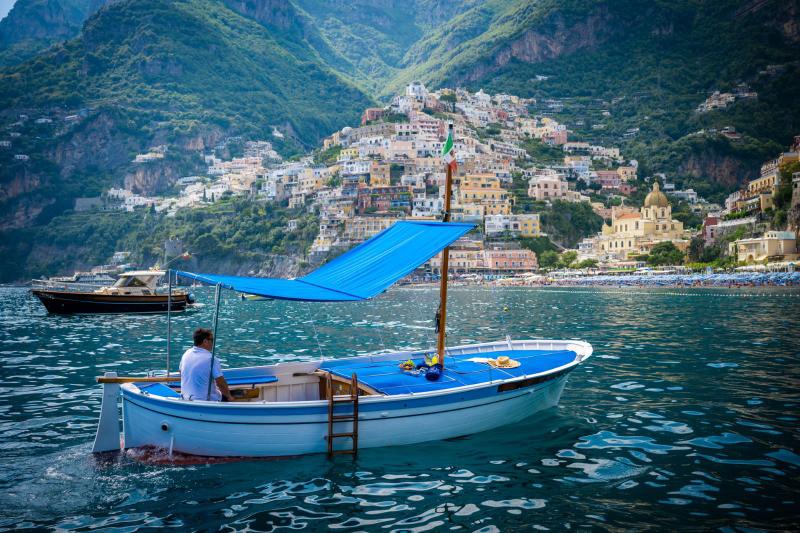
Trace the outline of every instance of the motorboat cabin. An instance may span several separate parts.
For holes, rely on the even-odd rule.
[[[165,275],[165,271],[161,270],[144,270],[140,271],[131,271],[120,274],[117,280],[109,287],[105,287],[98,290],[97,293],[108,294],[137,295],[151,295],[156,293],[158,283]]]

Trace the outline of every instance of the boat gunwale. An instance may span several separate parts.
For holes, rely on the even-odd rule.
[[[523,343],[576,344],[588,351],[583,352],[575,351],[577,357],[569,363],[537,373],[492,380],[484,382],[439,390],[391,395],[387,394],[359,396],[359,403],[366,405],[416,399],[425,399],[467,392],[500,385],[544,376],[573,369],[591,356],[594,350],[588,342],[575,340],[518,340],[516,341],[496,341],[485,343],[458,346],[448,349],[448,355],[454,355],[473,354],[470,351],[459,354],[453,354],[453,351],[468,348],[506,346]],[[250,402],[223,402],[204,400],[185,400],[181,398],[171,398],[148,393],[139,389],[134,383],[123,383],[121,387],[123,399],[129,394],[172,405],[206,407],[225,410],[245,408],[250,409],[264,408],[277,409],[306,408],[323,406],[327,407],[328,400],[309,400],[270,402],[266,401]],[[282,365],[293,365],[308,366],[318,363],[317,368],[323,363],[315,361],[281,362],[273,365],[242,367],[227,370],[239,370],[271,368],[278,368]],[[356,357],[379,357],[383,360],[396,358],[403,355],[424,353],[428,350],[407,351]]]

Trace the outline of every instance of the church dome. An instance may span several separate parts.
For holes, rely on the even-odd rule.
[[[658,182],[654,182],[653,188],[651,192],[646,196],[644,203],[644,207],[667,207],[670,205],[669,201],[664,193],[660,191],[660,187]]]

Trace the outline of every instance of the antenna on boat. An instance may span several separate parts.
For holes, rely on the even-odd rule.
[[[449,263],[449,246],[442,250],[440,290],[440,300],[439,307],[436,314],[436,327],[438,335],[437,340],[437,349],[438,361],[444,368],[444,362],[446,335],[447,287]],[[450,222],[450,217],[451,198],[452,184],[452,172],[455,161],[455,155],[453,145],[453,124],[449,122],[448,129],[448,137],[443,148],[442,156],[446,166],[446,176],[444,205],[443,222]]]
[[[167,315],[168,320],[167,323],[167,340],[166,363],[166,374],[169,378],[170,372],[171,337],[171,318],[172,296],[172,278],[171,269],[167,269],[168,285]]]
[[[215,357],[215,352],[217,336],[217,330],[219,315],[220,303],[221,285],[219,282],[216,286],[215,295],[215,311],[213,325],[213,335],[210,366],[208,390],[206,400],[211,400],[211,388],[214,381],[213,374],[213,368]]]

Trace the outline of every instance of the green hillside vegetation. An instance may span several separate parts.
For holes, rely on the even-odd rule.
[[[485,2],[478,0],[466,0],[444,3],[439,0],[355,0],[347,2],[332,2],[328,0],[292,0],[298,11],[309,18],[304,25],[304,36],[325,62],[352,80],[372,95],[393,96],[388,87],[398,87],[396,83],[390,83],[407,67],[419,61],[408,51],[417,48],[419,42],[426,39],[453,17]]]
[[[404,51],[420,37],[423,30],[416,24],[414,7],[404,4],[391,4],[382,7],[369,2],[358,1],[342,3],[333,3],[320,0],[297,0],[298,6],[308,15],[319,34],[318,39],[309,39],[311,43],[327,63],[373,93],[379,92],[383,82],[393,77],[398,70]]]
[[[273,254],[303,257],[318,232],[318,220],[315,216],[273,205],[242,198],[230,197],[206,208],[180,211],[173,217],[160,215],[148,209],[138,209],[133,212],[102,212],[66,213],[54,219],[47,225],[14,232],[0,232],[0,282],[68,273],[79,264],[84,268],[104,263],[118,250],[132,251],[131,261],[150,266],[162,259],[165,239],[179,239],[193,256],[193,266],[202,270],[213,270],[222,263],[233,269],[238,265],[266,265]],[[286,225],[289,219],[298,220],[298,230],[287,232]]]
[[[182,0],[166,3],[155,0],[125,0],[108,7],[88,20],[80,37],[48,51],[21,65],[7,69],[0,76],[0,107],[117,106],[159,122],[167,121],[189,132],[204,126],[215,126],[241,134],[264,138],[276,124],[310,146],[332,131],[356,120],[362,109],[371,103],[371,99],[322,64],[314,51],[289,30],[266,27],[231,10],[215,0]]]
[[[584,120],[586,128],[578,129],[578,137],[620,145],[625,154],[640,160],[642,173],[663,172],[686,174],[683,164],[692,157],[709,151],[716,157],[730,156],[743,161],[750,170],[780,150],[800,128],[800,102],[793,95],[800,86],[800,71],[796,62],[799,46],[787,44],[774,28],[766,27],[763,18],[772,11],[769,4],[753,15],[733,16],[740,1],[647,3],[646,8],[637,0],[621,0],[607,4],[614,24],[613,36],[594,48],[535,64],[513,60],[494,74],[469,85],[536,98],[569,98],[584,101],[579,111],[566,114]],[[760,95],[756,101],[738,101],[728,109],[704,114],[694,112],[711,90],[731,90],[738,82],[747,82]],[[745,135],[742,143],[731,143],[714,135],[687,137],[695,131],[732,126]],[[702,190],[709,177],[696,176],[686,184]],[[636,136],[620,143],[624,133],[631,128],[640,128]],[[769,65],[784,65],[774,75],[761,72]],[[600,110],[610,110],[611,118],[602,118]],[[603,124],[604,130],[591,130],[591,124]],[[736,183],[729,183],[720,188],[729,191]],[[547,76],[547,80],[535,81],[536,75]]]

